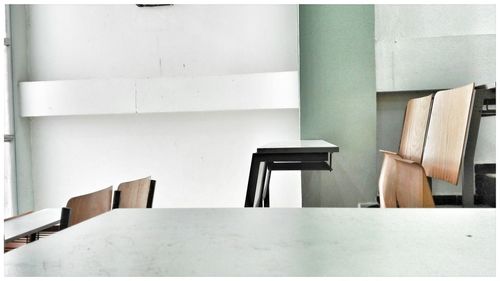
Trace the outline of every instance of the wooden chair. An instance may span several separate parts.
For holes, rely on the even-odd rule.
[[[426,178],[430,177],[443,180],[455,185],[458,183],[463,158],[467,141],[467,135],[475,92],[473,83],[463,87],[437,92],[434,98],[423,154],[422,163],[398,157],[393,157],[394,162],[390,162],[386,179],[381,183],[385,185],[379,188],[396,190],[396,201],[398,207],[435,207],[428,182]]]
[[[379,179],[379,189],[380,203],[381,207],[398,207],[396,199],[397,191],[396,187],[398,186],[397,182],[394,182],[396,178],[390,178],[390,176],[397,173],[398,163],[395,159],[406,159],[420,163],[422,158],[427,128],[432,106],[433,94],[419,98],[415,98],[408,101],[405,113],[399,149],[398,153],[381,150],[384,155],[382,167]]]
[[[65,228],[64,225],[71,226],[106,212],[111,210],[112,186],[111,186],[104,189],[91,193],[71,198],[67,203],[66,208],[70,209],[68,221],[61,220],[61,229]]]
[[[114,193],[113,205],[113,209],[118,208],[152,208],[155,187],[156,181],[151,179],[151,177],[141,178],[137,180],[121,183],[118,188]]]
[[[428,177],[434,178],[443,180],[455,185],[458,183],[463,158],[467,141],[467,136],[475,93],[473,83],[466,86],[436,93],[429,126],[422,164]]]

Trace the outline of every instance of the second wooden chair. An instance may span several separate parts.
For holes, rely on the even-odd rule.
[[[113,209],[118,208],[152,208],[155,186],[156,181],[151,179],[151,177],[141,178],[137,180],[121,183],[118,188],[114,193],[113,205]]]

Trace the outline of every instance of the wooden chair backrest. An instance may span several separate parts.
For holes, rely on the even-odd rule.
[[[112,186],[111,186],[104,189],[91,193],[71,198],[67,203],[67,207],[71,209],[71,213],[69,221],[69,226],[74,225],[81,222],[111,210]]]
[[[140,179],[136,180],[122,183],[119,185],[117,190],[120,191],[119,203],[118,208],[150,208],[152,207],[147,205],[150,200],[152,205],[152,197],[149,201],[150,191],[152,182],[151,177],[147,177]]]
[[[443,180],[456,185],[459,179],[460,170],[467,140],[468,130],[474,97],[474,83],[461,87],[437,92],[434,98],[422,163],[427,176],[434,178]]]
[[[399,150],[399,154],[402,158],[411,160],[416,162],[421,163],[429,118],[432,106],[433,94],[419,98],[415,98],[408,101],[405,114]]]

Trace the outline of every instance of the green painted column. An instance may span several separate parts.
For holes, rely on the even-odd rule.
[[[304,207],[356,207],[358,202],[374,201],[377,192],[376,147],[376,96],[375,73],[374,5],[300,5],[299,11],[300,63],[300,121],[302,139],[322,139],[340,146],[340,153],[334,153],[333,162],[333,171],[302,171],[302,203]]]

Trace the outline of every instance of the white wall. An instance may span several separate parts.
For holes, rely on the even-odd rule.
[[[495,5],[376,5],[375,11],[376,25],[375,31],[377,75],[377,91],[432,89],[455,87],[472,82],[479,84],[495,82]]]
[[[30,44],[31,80],[50,80],[104,78],[142,78],[164,76],[232,74],[297,70],[297,7],[293,5],[227,5],[176,5],[168,7],[140,8],[134,5],[59,5],[31,5],[30,10],[30,29],[29,36]]]
[[[375,40],[377,83],[377,91],[393,91],[435,89],[458,87],[474,81],[477,85],[496,82],[496,20],[495,5],[376,5],[375,10]],[[378,111],[377,148],[397,151],[401,132],[403,115],[406,102],[414,94],[408,94],[404,97],[398,97],[392,94],[384,97],[378,96]],[[475,157],[475,163],[495,163],[495,123],[496,117],[482,117]],[[443,182],[435,181],[433,187],[433,194],[461,194],[461,183],[458,188]]]
[[[69,197],[81,194],[124,181],[150,175],[157,180],[154,207],[243,207],[252,151],[259,145],[272,141],[299,138],[299,114],[297,109],[271,110],[116,115],[75,116],[69,117],[40,117],[31,119],[33,179],[35,209],[64,205]],[[297,7],[292,5],[236,6],[222,6],[178,5],[156,8],[139,8],[134,5],[77,6],[29,5],[28,56],[31,81],[78,79],[137,78],[233,74],[297,70]],[[273,173],[273,206],[300,206],[300,174],[296,172]]]

